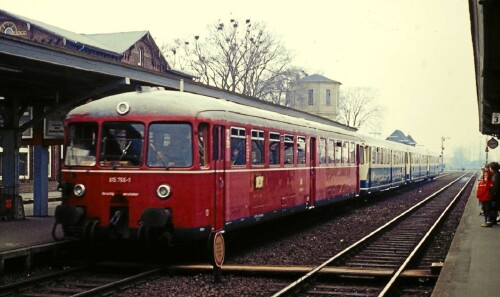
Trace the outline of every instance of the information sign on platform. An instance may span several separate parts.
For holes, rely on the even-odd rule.
[[[494,138],[490,138],[492,139],[488,140],[487,145],[489,148],[494,149],[499,146],[497,145],[499,144],[497,140]]]
[[[225,245],[223,236],[221,232],[217,232],[213,238],[213,251],[214,263],[217,267],[221,267],[224,261],[225,255]]]
[[[492,124],[500,124],[500,113],[497,113],[493,112],[492,115]]]

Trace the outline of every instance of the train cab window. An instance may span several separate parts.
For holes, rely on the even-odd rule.
[[[144,125],[139,123],[121,122],[108,122],[103,124],[102,128],[101,137],[100,166],[104,166],[123,167],[137,166],[141,164],[143,153],[144,131]]]
[[[191,167],[193,163],[192,144],[192,129],[190,124],[186,123],[152,123],[149,128],[148,152],[147,157],[147,165],[151,167]]]
[[[320,138],[319,145],[319,164],[326,164],[326,139],[322,138]]]
[[[340,165],[342,160],[342,143],[341,141],[337,141],[335,144],[335,161],[336,165]]]
[[[254,165],[263,165],[264,161],[264,131],[252,130],[251,133],[251,140],[252,144],[251,153],[251,163]]]
[[[276,165],[280,164],[280,134],[278,133],[271,133],[273,132],[269,133],[269,164],[272,165]]]
[[[198,130],[198,151],[199,163],[200,167],[202,167],[207,166],[208,162],[207,158],[208,154],[208,144],[207,140],[208,130],[208,124],[204,123],[203,123],[199,125]]]
[[[244,128],[236,128],[232,127],[231,130],[231,165],[245,165],[246,161],[246,132]]]
[[[354,142],[351,142],[349,146],[349,157],[350,163],[355,163],[356,161],[356,149],[355,149],[356,147]]]
[[[328,163],[330,164],[334,164],[334,154],[335,144],[334,140],[329,139],[328,144]]]
[[[95,123],[75,123],[69,125],[67,142],[65,146],[66,148],[66,154],[64,160],[66,166],[94,166],[96,163],[96,155],[97,139],[98,125]]]
[[[285,165],[292,164],[294,164],[295,160],[294,159],[294,136],[292,135],[285,134],[284,137],[284,146],[285,162],[284,160]]]
[[[297,160],[298,164],[306,164],[306,141],[305,137],[300,136],[298,137],[297,138]]]

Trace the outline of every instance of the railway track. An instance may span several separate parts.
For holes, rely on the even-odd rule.
[[[115,292],[121,288],[125,288],[131,284],[135,284],[145,279],[150,279],[160,274],[165,269],[161,267],[153,267],[138,265],[125,265],[118,263],[102,263],[77,267],[13,283],[0,287],[0,296],[44,297],[63,296],[93,296],[106,293]]]
[[[222,283],[215,284],[209,273],[214,269],[209,265],[193,265],[175,266],[170,263],[161,267],[150,265],[139,269],[118,269],[119,273],[115,273],[107,265],[97,265],[84,270],[82,277],[71,272],[68,278],[54,275],[35,282],[21,282],[16,289],[14,284],[0,288],[0,296],[49,296],[62,295],[64,290],[64,296],[81,296],[101,294],[121,295],[123,290],[149,292],[152,283],[158,282],[177,287],[180,282],[187,282],[199,287],[193,287],[190,294],[211,294],[225,286],[233,287],[240,286],[244,283],[262,283],[258,294],[249,296],[271,296],[299,280],[306,278],[303,283],[295,286],[290,291],[277,296],[295,295],[300,296],[329,296],[334,295],[377,296],[382,289],[382,284],[390,280],[397,272],[399,265],[390,262],[376,262],[385,257],[391,257],[394,253],[373,240],[372,248],[385,249],[389,250],[388,255],[371,256],[361,265],[356,264],[363,256],[356,253],[369,248],[368,239],[363,243],[358,242],[348,248],[349,252],[344,251],[345,257],[340,258],[321,268],[313,275],[305,277],[320,266],[314,266],[318,261],[303,265],[298,261],[291,265],[269,265],[264,262],[249,266],[241,265],[223,265],[222,270],[224,277]],[[438,273],[432,273],[428,266],[414,266],[409,269],[408,265],[401,272],[397,279],[417,283],[423,279],[432,281],[437,279]],[[411,233],[423,233],[414,228],[416,218],[411,218],[409,213],[400,215],[401,221],[405,218],[413,221],[412,226],[406,228]],[[465,177],[456,178],[454,185],[448,184],[448,190],[456,192],[465,181]],[[403,242],[387,241],[402,251],[407,241],[411,241],[409,237],[402,237]],[[434,198],[441,195],[444,189],[427,197],[427,205]],[[332,260],[326,251],[317,259]],[[180,285],[176,292],[185,292]],[[381,240],[385,235],[372,236]],[[74,283],[85,284],[83,289],[82,285],[73,287]],[[85,275],[90,273],[91,277],[87,281]],[[105,284],[98,281],[106,278]],[[384,226],[378,229],[391,229]],[[419,214],[420,217],[431,216]],[[166,292],[174,294],[171,289]],[[237,289],[244,293],[245,289]],[[54,291],[46,290],[53,287]],[[137,285],[142,282],[145,286]],[[35,287],[43,288],[41,291]]]
[[[364,296],[386,296],[404,276],[404,271],[423,248],[432,233],[440,223],[474,177],[474,173],[468,172],[458,178],[406,211],[341,252],[322,263],[274,295],[275,296],[308,296],[359,295],[360,293]],[[334,279],[321,277],[321,271],[333,267],[344,270],[344,273],[339,274]]]
[[[418,290],[432,291],[432,285],[439,275],[439,266],[436,271],[430,265],[424,266],[420,265],[422,249],[427,248],[433,233],[457,201],[461,200],[462,194],[470,184],[474,173],[467,173],[457,178],[440,189],[427,196],[420,202],[395,218],[334,256],[323,255],[319,258],[325,259],[324,263],[316,266],[284,265],[223,265],[221,274],[241,280],[248,278],[260,279],[263,285],[259,289],[262,296],[387,296],[396,288],[403,297],[409,294],[416,296],[427,296]],[[208,265],[169,266],[175,275],[186,273],[190,275],[209,273],[213,268]]]

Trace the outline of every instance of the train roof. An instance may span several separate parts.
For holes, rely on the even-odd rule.
[[[430,155],[436,155],[426,148],[421,146],[417,147],[402,143],[386,140],[380,139],[370,136],[362,134],[358,132],[357,134],[360,139],[362,144],[372,146],[377,146],[383,148],[385,148],[407,152],[417,153],[425,155],[429,154]]]
[[[360,141],[354,132],[330,125],[291,116],[272,111],[265,110],[222,99],[208,97],[191,93],[175,91],[167,91],[160,88],[144,88],[139,91],[124,93],[103,98],[77,107],[68,113],[67,119],[84,116],[89,118],[112,117],[118,116],[117,107],[120,103],[125,102],[131,107],[127,115],[134,116],[147,116],[151,117],[172,116],[196,118],[218,119],[237,123],[271,127],[278,129],[297,131],[306,129],[310,129],[318,132],[322,131],[340,134],[346,139],[354,141]]]

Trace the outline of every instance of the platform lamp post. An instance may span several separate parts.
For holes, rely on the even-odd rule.
[[[443,137],[445,136],[441,137],[441,172],[445,171],[444,170],[444,141],[450,138],[448,137]]]

